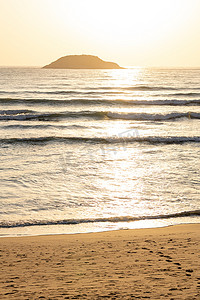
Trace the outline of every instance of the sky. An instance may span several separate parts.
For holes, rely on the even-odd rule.
[[[86,54],[97,55],[103,60],[116,62],[122,66],[165,67],[200,67],[200,0],[0,0],[0,66],[42,66],[48,64],[62,56],[73,54]]]

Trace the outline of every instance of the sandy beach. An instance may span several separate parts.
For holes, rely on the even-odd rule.
[[[155,229],[142,229],[71,235],[38,236],[10,238],[0,238],[0,258],[1,266],[0,289],[0,299],[172,299],[200,299],[200,240],[199,236],[200,230],[200,224],[193,224],[189,225],[180,225]]]

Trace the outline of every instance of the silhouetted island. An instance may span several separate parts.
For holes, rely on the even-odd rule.
[[[124,69],[121,67],[116,63],[103,61],[99,57],[91,55],[70,55],[68,56],[64,56],[53,62],[48,65],[47,65],[42,68],[59,69]]]

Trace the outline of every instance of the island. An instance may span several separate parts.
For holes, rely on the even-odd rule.
[[[48,69],[123,69],[125,68],[121,67],[116,63],[104,61],[98,57],[97,56],[89,55],[69,55],[60,58],[57,60],[43,67],[43,68]]]

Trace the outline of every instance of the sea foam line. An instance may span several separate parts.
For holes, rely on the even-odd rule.
[[[19,221],[15,222],[11,221],[4,222],[0,222],[0,228],[6,228],[23,227],[32,226],[63,225],[74,225],[86,223],[102,223],[109,222],[113,223],[124,222],[130,222],[144,220],[149,220],[168,219],[172,218],[193,217],[197,216],[196,217],[200,216],[200,210],[195,210],[191,211],[186,211],[175,213],[169,214],[165,214],[150,216],[141,216],[137,217],[133,216],[120,216],[104,218],[98,218],[76,219],[69,219],[50,221],[33,220],[27,221]]]
[[[162,121],[175,120],[183,118],[196,119],[200,119],[200,113],[190,112],[184,112],[186,113],[178,112],[174,112],[166,114],[136,113],[122,113],[106,111],[80,111],[76,112],[72,111],[68,111],[52,113],[45,112],[41,113],[32,111],[9,111],[0,111],[0,120],[5,121],[13,120],[24,121],[29,120],[48,121],[52,121],[62,119],[67,119],[71,118],[76,119],[84,118],[95,119],[119,119],[124,120],[147,121]]]

